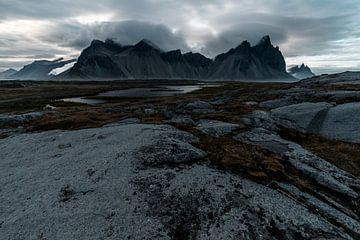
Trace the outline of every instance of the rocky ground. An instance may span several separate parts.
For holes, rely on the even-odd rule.
[[[360,239],[360,210],[360,118],[360,87],[353,78],[336,80],[329,75],[330,83],[323,76],[295,84],[255,83],[227,83],[217,88],[207,88],[190,94],[174,97],[131,99],[112,99],[107,103],[94,106],[64,104],[52,100],[67,95],[75,94],[76,90],[90,94],[104,90],[130,87],[123,83],[103,83],[97,88],[91,85],[71,83],[57,85],[46,83],[37,85],[28,82],[0,84],[0,92],[7,93],[2,96],[0,107],[1,112],[14,111],[0,115],[0,239]]]

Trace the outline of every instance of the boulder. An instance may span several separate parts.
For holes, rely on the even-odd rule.
[[[31,112],[29,113],[13,115],[5,114],[0,114],[0,125],[17,125],[39,118],[45,114],[41,112]]]
[[[355,102],[353,103],[349,103],[335,106],[328,111],[322,123],[319,133],[327,137],[334,139],[350,142],[356,143],[360,143],[360,102]]]
[[[180,113],[187,113],[189,112],[195,114],[201,114],[213,112],[213,107],[210,103],[203,101],[196,101],[185,104],[179,104],[181,105],[177,106],[176,111]]]
[[[292,105],[271,110],[271,116],[277,123],[286,127],[293,128],[303,132],[308,132],[320,134],[326,137],[333,139],[355,143],[360,143],[360,113],[360,103],[356,102],[343,104],[335,106],[329,103],[323,102],[319,103],[304,103]]]
[[[195,125],[195,123],[192,119],[191,116],[187,115],[177,115],[173,116],[170,120],[167,121],[170,123],[182,124],[189,125]]]
[[[240,128],[240,125],[231,123],[214,120],[201,120],[196,123],[196,128],[204,133],[214,137],[218,137],[226,135],[239,128]]]
[[[280,124],[288,127],[295,128],[301,131],[312,131],[317,132],[320,127],[324,117],[329,109],[333,106],[332,104],[325,102],[311,103],[313,102],[303,102],[305,103],[295,104],[278,108],[271,110],[271,117]]]

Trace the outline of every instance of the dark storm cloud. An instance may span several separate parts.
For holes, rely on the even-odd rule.
[[[235,22],[235,18],[240,24],[234,25],[219,34],[219,36],[209,40],[206,45],[208,51],[217,53],[236,45],[241,40],[247,40],[254,44],[264,35],[270,35],[274,44],[281,46],[286,56],[291,57],[302,55],[315,55],[320,54],[325,51],[333,51],[332,46],[333,42],[356,34],[354,23],[357,16],[353,15],[334,16],[321,18],[307,17],[298,17],[280,16],[265,14],[252,14],[251,17],[247,16],[230,16],[218,21],[229,22]],[[257,23],[252,22],[252,19],[256,19]]]
[[[235,25],[228,29],[222,32],[217,36],[215,36],[207,41],[202,51],[207,55],[214,56],[220,53],[227,51],[231,48],[238,46],[241,42],[247,40],[253,45],[257,44],[261,38],[265,35],[271,36],[271,39],[274,44],[279,44],[285,42],[287,38],[286,32],[283,29],[273,25],[264,24],[256,23],[244,23]]]
[[[168,27],[162,24],[155,24],[139,21],[129,20],[130,21],[96,23],[92,25],[86,25],[75,22],[63,24],[59,24],[56,29],[49,29],[46,34],[41,36],[41,39],[48,42],[56,43],[62,46],[71,47],[78,49],[82,49],[88,46],[93,39],[103,40],[110,38],[124,45],[128,45],[136,43],[145,38],[146,39],[150,40],[164,50],[171,50],[175,49],[190,50],[181,34],[172,32]]]
[[[151,40],[164,50],[176,49],[200,51],[211,57],[238,45],[244,40],[249,40],[253,45],[264,35],[270,35],[274,44],[279,45],[289,63],[306,60],[320,68],[326,69],[338,59],[338,63],[345,68],[357,66],[354,62],[354,52],[359,54],[360,31],[358,27],[360,23],[360,5],[359,0],[219,0],[198,1],[186,0],[181,1],[169,0],[58,0],[0,0],[0,57],[10,59],[8,65],[5,61],[1,62],[0,68],[19,62],[27,56],[48,56],[61,55],[74,56],[94,39],[101,39],[112,38],[122,44],[132,44],[144,38]],[[329,64],[329,55],[333,59]]]

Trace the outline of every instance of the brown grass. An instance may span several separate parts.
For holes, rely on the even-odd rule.
[[[61,115],[55,114],[51,115],[47,115],[32,122],[27,126],[30,131],[42,131],[58,129],[63,130],[73,130],[87,128],[100,127],[105,124],[114,122],[126,118],[126,115],[118,114],[105,114],[100,112],[92,111],[83,111],[76,114],[68,113],[64,113]]]
[[[197,130],[190,126],[176,124],[175,126],[179,129],[192,133],[198,136],[200,140],[198,147],[207,152],[209,161],[214,165],[223,169],[232,171],[238,174],[260,181],[265,181],[267,182],[275,179],[279,180],[286,178],[284,162],[282,157],[276,154],[272,153],[257,146],[244,144],[234,141],[231,136],[227,136],[219,138],[215,138],[207,135],[200,134]]]

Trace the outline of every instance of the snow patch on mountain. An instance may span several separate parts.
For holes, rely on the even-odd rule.
[[[68,70],[74,66],[76,62],[76,61],[72,62],[71,62],[61,67],[54,69],[51,71],[50,71],[48,75],[55,75],[55,76],[60,74]]]

